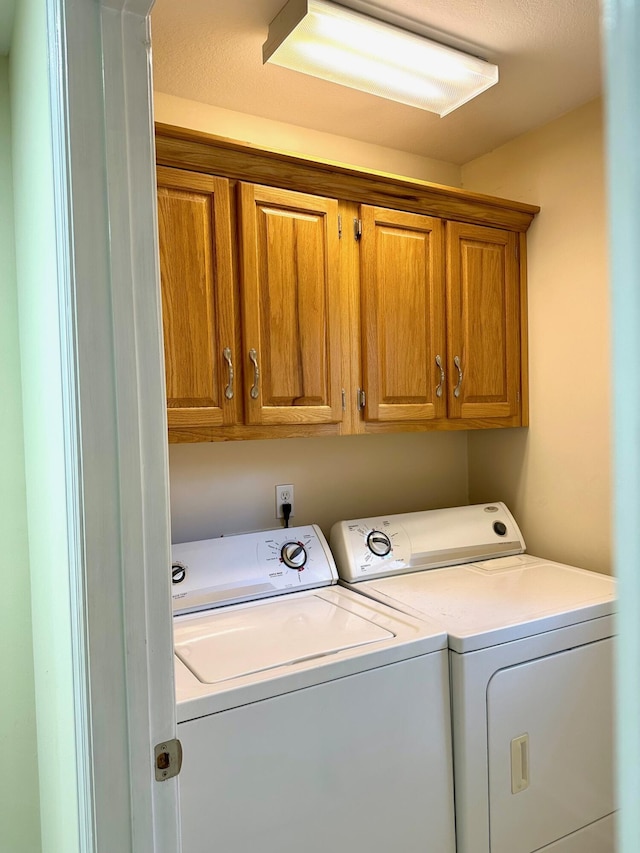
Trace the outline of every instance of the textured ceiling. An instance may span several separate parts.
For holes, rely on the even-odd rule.
[[[315,129],[455,163],[465,163],[515,137],[593,99],[601,93],[598,0],[379,0],[344,0],[343,5],[398,23],[400,15],[411,22],[411,28],[454,46],[471,48],[473,53],[500,65],[500,83],[445,118],[261,62],[262,48],[270,23],[286,0],[157,0],[152,16],[154,87],[157,91],[237,111]]]

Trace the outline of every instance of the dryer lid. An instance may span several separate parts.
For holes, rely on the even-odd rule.
[[[496,645],[613,613],[615,608],[615,582],[611,577],[526,555],[517,555],[431,571],[376,579],[357,585],[359,590],[410,614],[430,618],[448,632],[450,649],[461,653]]]
[[[308,594],[206,614],[174,622],[174,652],[200,682],[212,684],[330,655],[342,651],[394,638],[393,633],[346,609],[312,594]]]

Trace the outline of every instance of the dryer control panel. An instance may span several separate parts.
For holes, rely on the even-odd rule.
[[[172,594],[174,614],[212,608],[304,589],[326,586],[337,582],[336,566],[322,531],[315,525],[290,528],[176,544],[172,546]]]
[[[330,541],[341,579],[351,582],[424,569],[436,568],[523,553],[525,549],[524,539],[512,515],[503,503],[497,502],[492,504],[486,504],[351,520],[339,522],[332,527]]]

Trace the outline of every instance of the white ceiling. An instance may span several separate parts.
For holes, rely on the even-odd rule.
[[[471,47],[471,52],[500,65],[500,83],[445,118],[261,62],[269,24],[286,0],[157,0],[151,17],[155,90],[233,110],[352,138],[455,163],[464,163],[595,98],[601,92],[598,0],[363,0],[344,0],[343,5],[398,23],[398,14],[411,21],[411,28],[457,47]]]

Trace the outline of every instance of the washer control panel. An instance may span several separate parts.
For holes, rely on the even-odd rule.
[[[330,539],[340,578],[349,582],[425,569],[436,568],[522,553],[525,549],[525,544],[517,524],[504,503],[493,503],[361,519],[338,522],[333,526]]]
[[[299,590],[329,585],[337,582],[336,566],[322,531],[315,525],[298,527],[176,544],[172,548],[172,593],[174,614],[212,608]]]

